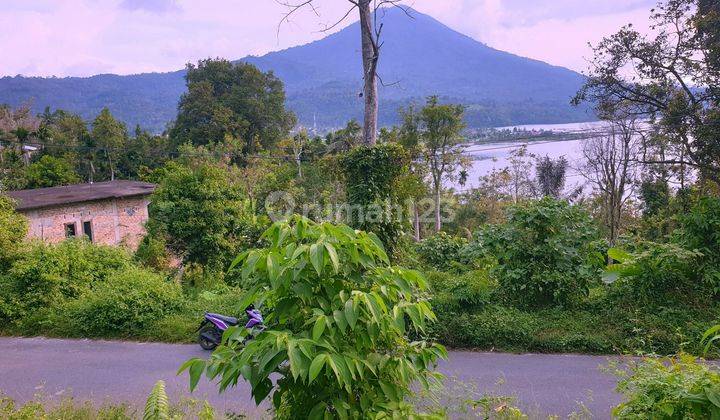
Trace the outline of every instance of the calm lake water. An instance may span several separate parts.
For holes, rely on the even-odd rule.
[[[469,178],[464,186],[455,185],[456,188],[464,190],[478,186],[480,177],[489,173],[495,169],[500,170],[511,165],[509,160],[511,153],[526,144],[528,153],[539,157],[548,156],[552,158],[565,157],[570,164],[566,188],[584,184],[584,179],[577,172],[576,168],[581,161],[582,155],[581,149],[583,140],[560,140],[537,139],[529,140],[476,143],[466,148],[464,153],[473,159],[471,166],[468,170]],[[601,122],[591,122],[587,123],[553,124],[515,126],[519,129],[534,130],[548,130],[559,133],[574,133],[591,130],[601,130],[605,123]]]

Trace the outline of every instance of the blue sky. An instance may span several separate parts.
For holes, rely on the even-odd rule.
[[[278,23],[286,9],[274,0],[3,0],[0,9],[0,75],[83,76],[100,73],[124,74],[181,69],[187,62],[209,57],[239,58],[251,54],[258,54],[309,42],[324,36],[318,30],[343,14],[348,4],[345,0],[316,0],[319,17],[307,8],[278,30]],[[405,4],[434,17],[449,26],[495,48],[582,71],[590,54],[588,42],[596,42],[628,22],[641,30],[647,30],[649,10],[656,4],[652,0],[407,0]],[[346,23],[356,20],[354,15]]]

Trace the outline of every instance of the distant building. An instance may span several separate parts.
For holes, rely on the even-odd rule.
[[[55,243],[70,237],[87,236],[93,243],[111,245],[125,245],[132,249],[136,249],[145,232],[144,225],[148,218],[149,197],[155,189],[155,184],[133,181],[112,181],[27,190],[12,191],[7,194],[18,202],[16,209],[29,219],[29,228],[28,237],[41,239],[49,243]]]

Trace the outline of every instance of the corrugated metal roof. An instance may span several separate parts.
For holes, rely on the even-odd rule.
[[[17,201],[17,210],[27,210],[39,208],[53,207],[76,203],[126,197],[150,195],[155,190],[155,185],[150,183],[135,181],[118,180],[114,181],[102,182],[88,184],[80,184],[56,187],[24,190],[10,191],[6,194]]]

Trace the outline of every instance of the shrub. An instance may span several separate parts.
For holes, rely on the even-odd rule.
[[[35,243],[25,252],[15,260],[5,275],[0,276],[0,319],[16,322],[29,315],[40,316],[42,312],[62,302],[66,299],[77,297],[96,283],[104,281],[110,274],[120,270],[125,270],[131,266],[131,257],[125,250],[115,247],[94,245],[82,239],[65,241],[54,245]]]
[[[167,250],[165,238],[161,235],[153,235],[149,234],[144,236],[135,253],[135,260],[144,266],[159,271],[167,270],[170,268],[171,256]]]
[[[167,342],[187,342],[196,340],[196,330],[204,312],[212,312],[235,316],[242,316],[244,308],[238,307],[245,294],[242,290],[234,287],[223,287],[219,286],[211,291],[207,290],[197,293],[190,289],[184,297],[185,301],[181,308],[175,313],[168,314],[154,322],[147,328],[137,334],[139,339]]]
[[[427,278],[433,291],[433,305],[437,307],[441,310],[468,310],[486,304],[491,303],[497,290],[497,282],[491,278],[486,270],[475,270],[460,274],[453,274],[442,272],[427,272]]]
[[[524,305],[566,304],[571,303],[588,294],[590,286],[598,276],[603,259],[597,248],[598,232],[588,214],[580,208],[567,203],[546,197],[541,200],[512,206],[508,210],[507,223],[488,226],[478,234],[478,240],[498,261],[495,271],[502,289],[510,298]]]
[[[78,175],[73,166],[69,161],[63,158],[44,155],[38,160],[29,165],[25,172],[26,183],[25,188],[29,189],[51,187],[75,184],[82,182],[82,178]]]
[[[644,242],[638,245],[638,251],[631,254],[615,248],[609,250],[608,254],[613,259],[619,262],[608,266],[605,276],[607,282],[613,282],[616,297],[621,300],[630,300],[644,302],[660,302],[684,300],[694,300],[701,294],[704,288],[701,282],[697,282],[697,267],[702,254],[696,251],[690,251],[673,244],[663,244],[651,242]]]
[[[406,336],[410,332],[422,334],[427,324],[435,318],[427,302],[425,280],[415,271],[389,266],[387,256],[378,237],[342,225],[318,224],[297,216],[287,223],[276,223],[264,234],[271,244],[268,248],[245,252],[234,261],[242,264],[243,278],[250,290],[241,304],[257,301],[267,302],[266,319],[270,327],[243,346],[243,340],[248,331],[243,328],[234,328],[226,333],[224,341],[209,360],[195,359],[188,361],[180,370],[189,369],[192,388],[205,370],[211,378],[220,377],[220,389],[236,383],[241,375],[251,383],[253,396],[258,404],[271,395],[277,418],[294,418],[299,415],[319,419],[336,416],[342,418],[408,417],[414,414],[413,408],[405,399],[412,394],[411,384],[427,387],[430,379],[439,377],[432,369],[438,357],[445,357],[445,348],[420,340],[411,342]]]
[[[15,211],[15,204],[13,200],[6,196],[0,193],[0,271],[6,269],[7,267],[17,255],[27,232],[28,223],[25,217]]]
[[[702,281],[715,293],[720,293],[720,198],[712,197],[702,197],[692,208],[689,212],[680,218],[680,225],[676,237],[679,243],[687,249],[696,250],[702,253],[703,258],[698,261],[700,265],[694,268],[702,275]]]
[[[461,267],[464,261],[461,256],[461,252],[468,242],[465,238],[449,235],[444,232],[440,232],[427,238],[416,244],[416,251],[421,262],[425,265],[441,271],[447,271],[452,269]]]
[[[176,254],[182,256],[185,262],[212,266],[217,269],[224,269],[234,255],[254,243],[257,238],[248,237],[257,231],[252,227],[256,222],[250,213],[248,202],[241,192],[238,184],[231,182],[225,170],[218,165],[207,162],[185,165],[175,162],[169,162],[163,170],[165,175],[153,195],[148,230],[152,235],[166,238],[168,248]]]
[[[629,372],[620,373],[625,376],[619,383],[617,390],[624,395],[625,401],[613,409],[613,416],[623,419],[707,419],[720,417],[720,373],[715,366],[697,361],[693,356],[681,355],[670,359],[647,359],[631,368]]]
[[[181,291],[178,285],[168,282],[160,275],[138,268],[132,268],[112,274],[106,281],[95,284],[91,289],[63,305],[51,319],[54,330],[67,334],[88,337],[123,335],[127,336],[141,331],[153,322],[177,310],[181,302]]]
[[[16,404],[15,401],[0,394],[0,418],[11,420],[52,419],[93,420],[127,420],[137,418],[137,412],[127,404],[107,405],[96,407],[89,402],[79,403],[69,398],[63,400],[58,403],[46,404],[36,401],[28,401],[21,405]]]

